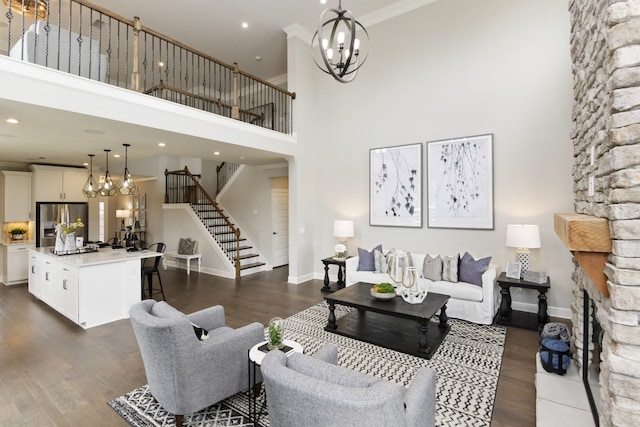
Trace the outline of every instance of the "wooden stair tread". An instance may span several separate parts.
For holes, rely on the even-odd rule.
[[[254,263],[243,265],[239,268],[242,270],[244,270],[257,267],[263,266],[267,263],[257,262],[255,263]]]
[[[258,257],[260,256],[257,254],[244,254],[246,255],[241,255],[238,257],[233,256],[232,258],[235,260],[239,259],[241,260]]]

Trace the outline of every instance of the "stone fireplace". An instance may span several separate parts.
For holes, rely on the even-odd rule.
[[[593,360],[591,338],[583,336],[584,314],[583,290],[593,302],[595,310],[589,309],[589,318],[595,315],[603,331],[600,358],[598,419],[601,426],[621,426],[640,425],[640,0],[570,0],[571,28],[571,52],[573,64],[574,94],[572,140],[574,151],[574,165],[573,169],[575,212],[606,221],[610,242],[610,253],[600,253],[601,262],[588,263],[575,252],[576,266],[572,277],[574,301],[571,307],[573,324],[572,345],[575,364],[582,369],[583,350],[588,349],[587,358]],[[588,255],[591,260],[599,258]]]

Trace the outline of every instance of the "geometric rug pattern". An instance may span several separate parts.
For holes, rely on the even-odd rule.
[[[322,302],[285,319],[285,337],[296,341],[304,347],[305,354],[314,354],[326,341],[337,345],[339,365],[406,386],[408,386],[419,367],[431,367],[437,372],[436,426],[490,426],[506,335],[506,327],[479,325],[456,319],[449,319],[450,331],[431,359],[428,360],[324,331],[329,312],[326,302]],[[155,400],[145,385],[107,403],[134,427],[159,426],[175,426],[175,420]],[[252,426],[248,416],[247,392],[232,396],[197,413],[184,417],[184,426]],[[350,312],[352,308],[336,305],[336,319]],[[268,415],[260,418],[260,426],[269,426]],[[438,318],[433,317],[433,327],[437,327]],[[262,403],[264,393],[259,397],[258,406]]]

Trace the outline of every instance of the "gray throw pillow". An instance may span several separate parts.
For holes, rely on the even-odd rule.
[[[374,251],[377,250],[382,252],[382,248],[381,244],[373,248],[371,252],[368,252],[366,249],[358,248],[358,254],[359,258],[357,271],[375,271],[375,264]]]
[[[447,281],[454,283],[458,283],[458,269],[459,255],[457,254],[453,256],[443,256],[442,259],[443,264],[442,275],[442,280]]]
[[[178,251],[179,254],[184,254],[191,255],[196,253],[197,247],[197,241],[189,238],[183,239],[185,238],[180,238],[179,242]]]
[[[386,273],[387,264],[385,255],[380,251],[376,249],[374,249],[374,261],[375,267],[374,272],[377,273]]]
[[[424,259],[423,266],[423,276],[428,279],[434,281],[438,281],[442,280],[442,274],[443,266],[442,259],[439,255],[434,258],[427,254]]]
[[[459,281],[470,283],[482,287],[482,274],[486,271],[491,260],[491,257],[484,258],[479,260],[476,260],[466,251],[460,261],[459,272]]]

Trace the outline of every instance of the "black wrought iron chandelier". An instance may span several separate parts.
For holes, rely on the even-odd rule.
[[[324,72],[331,75],[335,79],[343,83],[348,83],[354,80],[358,71],[367,59],[369,38],[366,29],[357,21],[349,10],[343,10],[340,1],[338,8],[327,8],[320,14],[318,29],[312,38],[312,48],[314,60],[317,66]]]
[[[119,183],[117,187],[120,194],[125,195],[130,195],[134,194],[136,190],[136,186],[130,173],[128,169],[128,148],[131,144],[122,144],[125,148],[125,167]]]

